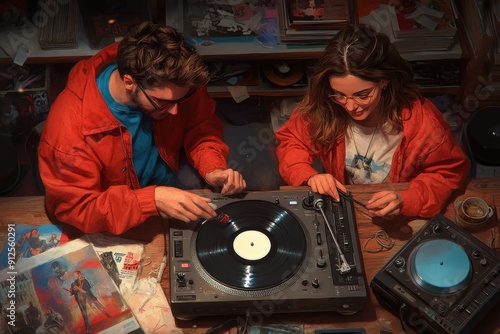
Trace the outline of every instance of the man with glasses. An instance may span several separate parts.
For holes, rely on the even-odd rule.
[[[346,27],[333,37],[320,59],[311,77],[305,97],[292,114],[289,121],[276,132],[278,142],[277,153],[280,174],[287,183],[293,186],[308,185],[314,192],[329,195],[339,201],[339,189],[346,192],[345,184],[356,184],[408,182],[408,190],[396,191],[389,189],[375,193],[365,206],[370,213],[378,217],[410,216],[431,217],[439,213],[454,189],[460,188],[469,173],[469,161],[455,140],[443,116],[433,103],[421,95],[410,66],[400,55],[387,36],[363,25]],[[320,160],[324,170],[317,171],[313,165],[314,158]]]
[[[43,131],[39,148],[40,174],[46,190],[46,211],[52,219],[73,225],[87,233],[105,231],[120,234],[156,215],[187,221],[212,218],[217,214],[209,204],[209,199],[179,188],[178,174],[180,157],[183,151],[189,162],[209,186],[219,188],[222,194],[229,195],[243,191],[247,185],[239,172],[227,168],[228,146],[222,141],[222,122],[215,114],[215,101],[209,97],[205,86],[210,76],[201,58],[174,29],[160,24],[143,23],[132,30],[122,41],[109,46],[90,59],[79,62],[72,70],[66,87],[53,104]]]

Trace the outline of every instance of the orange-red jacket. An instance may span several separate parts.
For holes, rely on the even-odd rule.
[[[48,216],[75,226],[86,233],[105,231],[120,234],[132,227],[143,223],[147,218],[158,214],[154,194],[155,186],[140,187],[132,159],[132,143],[130,134],[111,113],[103,99],[96,84],[96,76],[102,68],[116,59],[118,43],[114,43],[88,60],[80,61],[71,71],[66,88],[60,94],[52,106],[43,131],[39,148],[39,162],[40,174],[46,190],[46,209]],[[215,169],[226,169],[228,147],[222,140],[222,122],[215,114],[215,102],[203,87],[179,107],[178,115],[172,115],[160,122],[154,122],[154,139],[163,160],[177,173],[179,153],[184,148],[190,162],[202,176]]]
[[[470,162],[456,142],[442,114],[433,103],[426,99],[423,104],[415,102],[411,111],[411,117],[408,109],[403,110],[403,132],[401,141],[393,156],[391,169],[389,175],[389,182],[409,182],[408,190],[401,191],[403,198],[403,205],[401,213],[406,216],[417,216],[428,218],[438,214],[454,189],[459,189],[469,174]],[[279,171],[285,182],[293,186],[304,185],[311,176],[318,173],[313,167],[313,159],[318,158],[322,163],[326,173],[330,173],[338,180],[345,183],[345,136],[339,136],[334,144],[333,149],[327,152],[323,150],[313,150],[314,146],[310,138],[309,127],[303,118],[293,112],[290,120],[277,131],[276,136],[279,143],[276,152],[279,163]]]

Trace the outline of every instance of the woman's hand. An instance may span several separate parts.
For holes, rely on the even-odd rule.
[[[367,203],[366,207],[370,213],[376,216],[385,217],[390,217],[399,215],[401,213],[401,209],[403,205],[403,197],[399,192],[395,191],[381,191],[376,193],[375,193]]]
[[[344,185],[333,177],[331,174],[318,174],[311,176],[307,182],[307,184],[313,192],[324,195],[328,195],[337,201],[340,201],[340,197],[337,188],[338,188],[346,193],[346,189]]]

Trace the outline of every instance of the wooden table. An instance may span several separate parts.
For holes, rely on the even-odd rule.
[[[266,320],[276,322],[291,322],[304,324],[306,333],[312,333],[316,329],[351,328],[364,327],[367,333],[378,334],[382,329],[396,333],[403,333],[399,318],[389,312],[379,304],[369,288],[369,296],[364,309],[353,315],[342,315],[332,312],[281,314],[274,315]],[[359,205],[355,204],[356,218],[361,246],[380,229],[385,230],[395,243],[394,248],[377,253],[362,251],[367,282],[370,283],[377,271],[428,221],[423,219],[397,219],[390,221],[374,219]],[[472,234],[500,252],[500,177],[495,178],[475,179],[469,181],[464,188],[458,191],[451,197],[442,213],[454,221],[455,215],[453,204],[456,200],[471,196],[481,197],[491,206],[495,208],[495,215],[479,230]],[[44,211],[43,197],[13,197],[9,198],[0,198],[0,245],[3,245],[6,239],[7,224],[13,223],[33,225],[48,224],[50,223]],[[153,218],[140,226],[126,232],[123,237],[145,241],[145,256],[150,256],[158,266],[163,254],[163,241],[162,228],[158,218]],[[176,326],[185,332],[199,334],[229,318],[227,317],[199,317],[192,320],[176,320]],[[382,184],[377,185],[348,186],[354,198],[365,203],[374,192],[384,189],[405,189],[408,184]],[[500,304],[497,304],[483,319],[474,333],[500,334]],[[168,299],[169,293],[168,266],[161,282]],[[68,228],[70,238],[80,237],[83,233],[73,228]]]

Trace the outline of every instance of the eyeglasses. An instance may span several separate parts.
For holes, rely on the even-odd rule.
[[[374,91],[377,86],[378,86],[378,82],[369,92],[358,95],[348,96],[342,94],[334,93],[328,95],[334,102],[338,104],[343,105],[347,104],[348,99],[352,99],[356,104],[361,105],[365,105],[369,104],[372,98],[375,94]]]
[[[154,98],[160,103],[155,102],[155,100],[150,96],[147,93],[141,84],[137,82],[137,84],[139,88],[143,93],[151,104],[155,109],[157,111],[168,109],[172,108],[175,105],[180,104],[184,102],[196,92],[196,88],[192,88],[186,95],[181,98],[177,100],[166,100]]]

